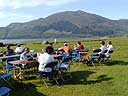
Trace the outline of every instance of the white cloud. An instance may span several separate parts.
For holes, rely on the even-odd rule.
[[[32,20],[36,18],[37,17],[35,17],[32,15],[21,13],[12,13],[0,12],[0,19],[1,23],[0,24],[0,28],[2,26],[6,26],[11,23],[16,22],[27,22]]]
[[[6,18],[7,15],[2,12],[0,12],[0,18]]]
[[[81,1],[79,0],[41,0],[44,1],[44,4],[49,6],[53,6],[60,5],[72,2]]]
[[[15,8],[29,7],[34,7],[40,5],[55,6],[64,4],[72,2],[81,1],[79,0],[0,0],[0,9],[8,8],[17,9]]]
[[[34,16],[28,14],[18,13],[12,13],[0,12],[0,19],[4,18],[2,19],[7,18],[11,18],[9,19],[14,18],[22,18],[20,19],[25,18],[34,18]]]
[[[0,26],[5,26],[13,22],[24,22],[31,21],[31,20],[39,18],[39,17],[36,17],[42,13],[37,14],[33,14],[33,12],[31,9],[29,14],[28,11],[29,13],[28,9],[26,14],[25,12],[25,8],[33,7],[40,6],[40,4],[43,8],[43,5],[45,9],[46,7],[46,6],[53,6],[57,6],[70,3],[80,1],[82,0],[0,0],[0,22],[1,20]],[[20,10],[14,10],[12,9],[17,9],[19,8],[24,8],[22,11],[22,9]],[[43,13],[40,17],[43,17],[41,16],[46,14],[44,14]],[[36,11],[35,13],[37,13]],[[47,7],[48,8],[50,7]]]

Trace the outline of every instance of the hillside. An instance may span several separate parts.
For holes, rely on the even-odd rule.
[[[55,37],[60,37],[60,38],[69,36],[69,35],[73,37],[80,37],[101,36],[115,36],[124,35],[128,34],[128,20],[123,19],[121,20],[111,20],[95,14],[86,13],[86,12],[79,10],[77,11],[67,11],[54,14],[49,16],[45,18],[42,18],[28,22],[22,23],[12,23],[6,27],[0,27],[0,38],[36,38]]]

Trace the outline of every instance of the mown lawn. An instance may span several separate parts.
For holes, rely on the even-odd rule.
[[[71,70],[73,78],[71,81],[66,81],[64,82],[60,81],[60,85],[59,86],[49,83],[49,87],[47,89],[45,86],[40,80],[39,76],[35,73],[28,76],[32,76],[34,78],[23,80],[23,87],[24,85],[23,89],[20,84],[16,81],[11,80],[16,88],[14,89],[12,89],[10,96],[127,96],[128,92],[128,46],[128,38],[112,38],[114,39],[110,39],[112,42],[114,47],[114,53],[112,54],[111,61],[106,64],[103,65],[98,63],[96,67],[87,66],[84,62],[79,64],[75,62],[71,65]],[[95,40],[82,40],[82,42],[90,51],[90,55],[92,49],[95,48],[99,47],[99,45],[100,41]],[[40,52],[41,49],[44,48],[44,45],[38,44],[34,44],[31,42],[30,42],[25,45],[23,45]],[[53,47],[58,48],[64,45],[63,44],[63,43],[58,43],[53,45],[55,46]],[[68,41],[72,48],[78,42]],[[106,44],[109,40],[109,39],[106,39]],[[2,68],[2,66],[0,66],[1,70]]]

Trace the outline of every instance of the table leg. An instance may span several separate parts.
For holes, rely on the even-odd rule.
[[[13,71],[13,76],[15,80],[16,78],[16,69],[15,71],[16,66],[14,64],[13,66],[14,70]]]
[[[19,72],[19,79],[22,80],[22,69],[20,67]]]

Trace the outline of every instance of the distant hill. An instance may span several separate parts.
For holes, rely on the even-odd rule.
[[[0,38],[36,38],[55,37],[59,37],[61,38],[66,37],[70,35],[72,37],[80,37],[105,36],[114,36],[127,35],[128,33],[128,20],[124,19],[120,20],[111,20],[107,18],[102,17],[95,14],[86,13],[86,12],[79,10],[77,11],[67,11],[54,14],[49,16],[45,18],[42,18],[28,22],[22,23],[12,23],[6,27],[0,27]]]

